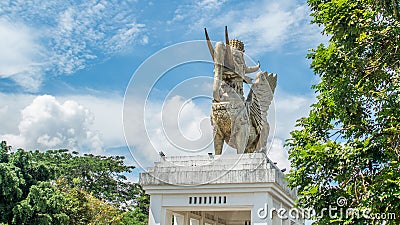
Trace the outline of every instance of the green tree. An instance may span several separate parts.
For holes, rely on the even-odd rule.
[[[150,196],[145,193],[141,186],[137,184],[137,192],[136,192],[133,204],[133,209],[126,211],[123,216],[121,223],[121,225],[129,225],[133,224],[138,225],[147,225],[148,223],[149,208],[150,200]]]
[[[398,0],[307,0],[314,18],[313,22],[323,27],[325,33],[331,37],[328,46],[321,44],[307,56],[312,60],[311,67],[322,81],[313,86],[317,94],[317,102],[312,105],[309,116],[298,120],[299,130],[292,131],[287,143],[293,168],[288,177],[290,185],[299,189],[299,206],[316,209],[318,217],[316,224],[399,224],[400,210],[400,68],[400,4]],[[333,218],[321,210],[330,206],[339,208],[337,212],[351,208],[368,214],[371,218],[361,215],[346,216],[346,212]],[[375,218],[376,213],[385,213],[387,218],[395,213],[398,218],[392,219]],[[336,202],[341,197],[347,201]]]
[[[131,172],[136,167],[124,165],[124,156],[96,156],[92,154],[86,154],[83,156],[79,156],[77,152],[69,153],[68,150],[62,149],[60,150],[51,150],[47,151],[43,154],[37,151],[38,157],[49,165],[56,165],[55,169],[57,177],[62,177],[66,185],[70,187],[76,187],[82,189],[98,198],[114,204],[123,205],[126,201],[131,200],[135,193],[139,191],[134,183],[128,182],[125,174]]]
[[[149,201],[149,197],[138,184],[127,181],[125,174],[130,172],[135,168],[131,166],[124,165],[124,157],[120,156],[113,156],[109,157],[103,156],[97,156],[90,154],[79,156],[77,152],[71,154],[66,150],[51,150],[42,155],[43,159],[51,164],[58,164],[56,176],[63,180],[59,185],[60,187],[77,189],[79,193],[86,195],[85,201],[91,201],[84,204],[79,200],[80,207],[76,208],[87,213],[92,211],[92,214],[85,216],[92,222],[97,220],[96,224],[101,223],[98,221],[108,221],[109,224],[147,224]],[[98,199],[108,203],[99,208],[89,207],[89,203],[94,201]],[[113,215],[112,207],[120,209],[119,213],[120,217]],[[71,213],[71,215],[78,215],[77,218],[82,219],[86,217],[81,213]],[[98,211],[103,210],[108,213],[102,213]],[[98,215],[96,218],[92,215]],[[111,209],[108,204],[112,205]],[[90,196],[86,196],[89,192]],[[98,217],[103,216],[103,218]]]
[[[25,152],[24,150],[20,149],[13,153],[8,152],[11,148],[4,142],[2,142],[0,152],[1,156],[0,169],[0,222],[11,224],[14,217],[13,212],[14,208],[23,200],[27,198],[31,191],[31,187],[36,185],[43,181],[48,181],[54,177],[53,170],[42,162],[36,161],[33,152]]]
[[[75,152],[71,153],[67,150],[51,150],[44,152],[36,151],[32,152],[19,149],[14,152],[10,152],[11,147],[2,142],[0,147],[0,224],[29,224],[33,225],[52,224],[94,224],[98,225],[105,224],[141,224],[147,220],[149,198],[138,184],[128,182],[124,174],[130,172],[134,167],[125,165],[121,156],[112,157],[88,155],[80,156]]]
[[[27,198],[19,202],[13,209],[13,217],[12,224],[21,224],[44,225],[61,225],[69,223],[69,217],[65,214],[64,209],[67,203],[65,195],[53,185],[48,182],[40,182],[36,185],[31,186]]]
[[[89,194],[83,190],[75,188],[65,191],[67,197],[68,203],[64,209],[65,213],[69,216],[69,224],[78,225],[119,225],[124,213],[116,207],[95,197],[91,194]]]
[[[22,191],[21,187],[25,184],[21,174],[20,169],[12,165],[8,165],[7,163],[0,163],[0,222],[6,223],[11,222],[12,218],[12,210],[15,206],[22,198]]]

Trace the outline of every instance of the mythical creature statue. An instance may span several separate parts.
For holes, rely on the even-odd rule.
[[[222,153],[224,141],[230,146],[236,149],[238,154],[260,151],[266,144],[269,133],[269,125],[267,121],[267,111],[272,101],[277,79],[277,75],[265,72],[258,72],[254,82],[244,74],[256,72],[260,67],[260,63],[256,66],[250,67],[246,66],[244,58],[244,43],[238,40],[229,40],[227,27],[225,27],[225,35],[226,43],[218,42],[213,47],[206,29],[205,33],[208,47],[210,51],[214,64],[213,102],[212,105],[211,122],[214,130],[214,148],[217,155]],[[243,89],[243,83],[252,84],[250,92],[245,100]]]

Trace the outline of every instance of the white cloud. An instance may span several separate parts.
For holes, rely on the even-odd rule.
[[[0,116],[7,119],[2,121],[2,125],[0,128],[0,139],[6,141],[15,148],[34,149],[64,148],[75,149],[81,152],[90,152],[95,154],[116,155],[126,155],[130,159],[130,153],[125,151],[117,151],[107,152],[111,149],[119,148],[126,145],[123,132],[122,119],[122,96],[110,93],[105,96],[80,95],[58,96],[40,96],[21,94],[16,95],[12,94],[4,94],[0,93]],[[37,121],[27,125],[30,132],[21,131],[21,126],[31,120],[26,117],[28,114],[32,114],[31,118],[36,118]],[[51,107],[40,107],[40,102],[46,102]],[[72,106],[68,106],[67,102],[73,102]],[[40,113],[34,113],[37,109]],[[42,100],[38,103],[37,98]],[[76,121],[87,121],[80,123]],[[43,116],[47,113],[47,117]],[[100,95],[104,93],[97,93]]]
[[[119,95],[113,94],[108,93],[107,96],[79,95],[61,96],[57,98],[63,101],[72,100],[77,102],[82,105],[86,108],[90,110],[93,115],[93,122],[90,129],[101,134],[101,139],[104,144],[104,147],[108,148],[112,147],[116,147],[125,145],[125,141],[123,132],[122,117],[123,98]]]
[[[85,109],[90,111],[88,115],[92,116],[92,122],[88,124],[87,128],[89,132],[88,135],[94,138],[99,138],[99,141],[94,141],[97,143],[103,142],[103,147],[107,148],[121,146],[125,145],[122,123],[122,96],[110,93],[105,94],[103,93],[96,93],[104,96],[80,95],[56,96],[54,101],[58,102],[58,105],[62,105],[66,102],[74,102],[81,106]],[[2,125],[0,128],[0,138],[8,137],[6,140],[15,147],[32,148],[36,146],[29,146],[25,143],[23,143],[23,139],[20,133],[19,125],[23,119],[21,112],[30,105],[32,105],[34,100],[39,96],[24,94],[8,94],[0,93],[0,117],[3,118]],[[62,128],[69,134],[73,134],[76,131],[66,128]],[[68,127],[70,125],[63,123],[58,123],[58,126],[64,126]],[[43,136],[40,141],[50,140]],[[65,109],[61,107],[60,109]]]
[[[227,0],[200,0],[202,1],[198,1],[194,3],[200,8],[207,10],[213,9],[217,9],[223,5],[226,1]]]
[[[112,55],[128,51],[135,43],[148,44],[145,24],[137,23],[133,6],[134,2],[128,1],[86,1],[68,2],[59,0],[57,1],[39,2],[31,1],[27,2],[19,1],[10,4],[6,1],[0,2],[0,37],[1,41],[0,46],[2,50],[0,54],[0,77],[6,77],[10,78],[29,91],[35,92],[39,89],[45,74],[50,73],[54,75],[71,74],[97,61],[102,61]]]
[[[188,24],[190,31],[195,30],[196,32],[203,27],[207,27],[212,38],[219,37],[223,37],[223,28],[227,25],[230,31],[230,38],[240,39],[245,42],[246,50],[252,54],[258,54],[270,51],[285,49],[290,45],[291,51],[299,49],[305,49],[313,47],[322,42],[326,42],[327,38],[320,34],[321,29],[311,23],[310,11],[306,3],[293,0],[267,0],[237,3],[233,3],[229,6],[222,1],[214,1],[213,0],[196,2],[189,5],[182,5],[177,8],[173,19],[168,22],[169,24],[178,23],[184,20],[192,21]],[[222,39],[218,38],[214,40],[222,41]],[[215,32],[219,33],[212,35]]]
[[[123,108],[121,96],[111,94],[107,96],[99,97],[88,95],[46,96],[0,94],[0,116],[7,119],[3,121],[0,130],[0,137],[13,146],[29,149],[66,148],[84,150],[91,150],[99,154],[102,149],[113,148],[125,145],[123,130],[122,112]],[[176,96],[164,102],[150,101],[144,111],[144,99],[130,100],[125,107],[125,134],[134,157],[144,167],[151,166],[155,160],[159,160],[158,152],[162,151],[169,155],[195,155],[213,152],[212,137],[212,131],[209,118],[210,104],[198,103]],[[296,96],[283,92],[278,88],[276,92],[274,105],[269,109],[270,121],[271,126],[270,140],[271,148],[269,152],[269,157],[278,163],[278,168],[290,168],[287,158],[287,151],[283,146],[284,140],[289,137],[289,132],[294,129],[295,120],[308,114],[308,107],[314,100],[314,96]],[[233,149],[227,148],[227,153],[233,153]]]
[[[212,130],[208,113],[209,109],[203,109],[190,100],[186,100],[179,96],[174,96],[166,101],[160,109],[158,104],[153,104],[152,112],[156,115],[144,115],[149,126],[145,126],[150,138],[155,137],[152,141],[156,148],[161,149],[166,149],[170,155],[179,154],[200,154],[206,150],[210,151],[212,136]]]
[[[307,116],[309,112],[311,104],[315,102],[315,95],[295,95],[287,93],[283,91],[278,87],[275,92],[274,101],[272,106],[268,112],[268,120],[271,126],[270,131],[269,140],[271,145],[268,147],[270,147],[268,156],[272,161],[277,162],[277,166],[281,169],[286,168],[288,173],[291,168],[288,158],[288,149],[284,145],[285,140],[290,137],[290,132],[295,129],[296,121],[302,117]]]
[[[146,44],[148,44],[149,40],[148,36],[143,36],[141,40],[141,43],[145,45]]]
[[[283,140],[289,138],[289,134],[294,128],[297,120],[303,117],[308,115],[310,108],[311,104],[315,102],[315,95],[295,95],[283,92],[278,88],[275,93],[274,100],[275,112],[270,112],[275,114],[274,123],[276,127],[275,130],[275,136]]]
[[[190,30],[198,30],[199,27],[203,28],[205,24],[209,21],[212,16],[218,16],[215,14],[219,11],[226,1],[227,0],[200,0],[194,2],[190,4],[185,4],[179,5],[175,11],[174,16],[171,20],[167,21],[167,24],[173,24],[177,22],[181,22],[185,19],[185,25],[189,26]]]
[[[136,42],[144,44],[142,35],[145,30],[145,24],[135,23],[136,19],[129,2],[102,1],[98,2],[85,1],[66,6],[60,9],[55,9],[54,15],[57,19],[57,25],[49,28],[49,33],[50,39],[54,40],[54,45],[52,47],[55,51],[54,59],[57,63],[56,72],[69,74],[85,67],[88,62],[101,56],[105,55],[107,56],[125,51]]]
[[[35,149],[64,148],[91,151],[98,153],[107,148],[117,148],[126,144],[124,139],[122,119],[122,96],[110,94],[106,97],[99,97],[88,95],[51,96],[47,95],[41,96],[18,94],[0,94],[0,116],[8,119],[3,121],[0,130],[0,138],[16,148]],[[176,96],[165,102],[149,102],[145,117],[141,116],[143,112],[143,105],[138,101],[134,101],[127,106],[126,117],[126,134],[135,157],[146,166],[152,165],[154,161],[159,159],[158,151],[162,149],[167,155],[202,154],[213,151],[210,142],[212,138],[212,131],[209,118],[209,107],[200,106],[191,101],[185,101],[182,97]],[[183,150],[175,145],[192,149],[205,147],[204,152],[200,151],[192,152]],[[143,124],[146,120],[146,128]]]
[[[292,49],[307,49],[313,47],[322,42],[326,41],[326,38],[320,34],[321,29],[314,24],[310,24],[311,18],[309,15],[310,11],[306,3],[298,4],[292,0],[286,0],[284,1],[266,1],[258,5],[248,8],[244,12],[232,11],[233,16],[227,19],[227,24],[232,24],[231,28],[233,37],[237,37],[243,40],[247,45],[247,49],[254,54],[259,54],[263,52],[276,50],[290,45]],[[235,23],[232,18],[237,18]],[[256,11],[254,7],[259,8]]]
[[[29,149],[67,148],[93,151],[95,153],[101,153],[105,146],[102,141],[106,140],[109,148],[115,145],[120,146],[124,144],[122,129],[122,112],[121,107],[122,101],[121,97],[115,100],[104,98],[103,99],[90,96],[85,96],[55,97],[47,95],[42,96],[24,95],[11,95],[1,94],[2,103],[0,113],[3,118],[8,118],[2,122],[2,126],[0,130],[0,137],[14,146]],[[84,102],[85,107],[76,101],[70,99],[76,99],[80,102]],[[90,111],[86,106],[87,102],[90,107]],[[107,138],[102,138],[105,133]],[[68,99],[63,101],[60,99]]]
[[[39,36],[36,32],[23,24],[19,23],[10,23],[9,21],[0,18],[0,47],[1,51],[0,56],[0,78],[11,78],[22,86],[31,91],[37,90],[43,78],[43,69],[46,64],[44,63],[45,56],[43,47],[37,43]]]
[[[30,95],[8,94],[0,93],[0,118],[2,118],[0,129],[0,136],[4,134],[15,134],[19,132],[18,125],[21,119],[21,113],[20,115],[21,110],[31,103],[36,96]]]
[[[148,102],[145,110],[143,111],[144,102],[130,100],[130,102],[125,109],[125,132],[129,144],[137,161],[145,168],[152,165],[153,162],[159,160],[158,152],[163,151],[167,156],[207,154],[207,152],[213,152],[212,135],[212,130],[209,117],[210,105],[204,104],[197,104],[192,101],[187,101],[183,98],[179,96],[175,96],[166,101],[163,106],[161,102]],[[314,100],[314,96],[298,96],[292,95],[278,91],[275,97],[275,101],[269,112],[269,122],[271,126],[271,131],[268,144],[270,148],[268,157],[275,162],[277,162],[279,168],[286,168],[288,172],[290,168],[287,150],[283,145],[285,139],[289,138],[289,132],[294,129],[295,121],[301,117],[306,116],[309,110],[309,106]],[[227,148],[228,154],[234,152],[231,148]],[[195,149],[201,149],[196,152]]]
[[[290,168],[290,163],[288,159],[289,155],[288,156],[288,151],[283,147],[284,143],[280,138],[275,138],[273,140],[271,148],[268,153],[268,158],[277,163],[278,168],[282,169],[286,169],[286,172],[289,172],[291,167]]]
[[[163,102],[152,101],[147,103],[145,110],[141,101],[131,101],[125,106],[124,113],[124,119],[125,135],[134,157],[143,168],[150,166],[159,159],[158,152],[162,151],[167,155],[171,156],[184,155],[192,155],[207,154],[207,152],[213,152],[212,141],[212,130],[209,117],[209,107],[205,108],[200,107],[190,100],[186,100],[179,96],[175,96]]]
[[[89,128],[93,122],[93,116],[89,110],[76,102],[71,100],[60,103],[54,96],[44,95],[35,98],[30,105],[24,108],[21,112],[21,120],[18,126],[19,134],[6,134],[2,137],[17,146],[30,149],[35,148],[41,149],[64,148],[68,148],[73,150],[80,149],[81,146],[89,146],[95,152],[100,153],[102,150],[102,144],[97,132],[93,131]]]

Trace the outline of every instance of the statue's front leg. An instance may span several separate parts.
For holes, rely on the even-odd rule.
[[[245,152],[248,140],[249,140],[249,122],[248,116],[245,109],[243,108],[237,115],[236,119],[234,120],[234,124],[232,124],[233,128],[233,132],[232,135],[234,136],[235,144],[237,151],[238,154],[242,154]]]
[[[221,131],[217,130],[214,135],[215,135],[214,138],[214,145],[215,155],[220,155],[222,154],[222,150],[224,142],[224,139]]]
[[[248,139],[247,136],[246,127],[244,126],[245,127],[241,127],[236,134],[236,140],[237,154],[243,154],[245,151]]]

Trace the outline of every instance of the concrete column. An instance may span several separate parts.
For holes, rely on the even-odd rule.
[[[273,203],[272,198],[269,194],[264,192],[265,193],[254,193],[253,198],[253,202],[254,204],[251,210],[251,224],[254,225],[272,225],[272,221],[270,215],[270,210],[273,206]]]
[[[184,221],[184,225],[190,225],[190,221],[189,212],[185,212],[184,219],[185,223]]]
[[[205,213],[206,212],[201,212],[200,225],[204,225]]]
[[[165,225],[172,225],[172,220],[173,216],[172,211],[168,210],[165,210],[165,216],[166,214],[165,219]]]
[[[171,225],[170,222],[171,224],[172,216],[171,218],[172,214],[168,214],[168,210],[163,207],[161,207],[160,225]],[[169,219],[169,220],[168,222],[168,217]],[[171,216],[169,217],[167,216]]]
[[[149,214],[149,218],[148,225],[161,225],[162,209],[162,196],[160,195],[151,195],[150,200]],[[163,223],[162,225],[164,225]]]
[[[178,225],[188,225],[186,224],[185,223],[185,216],[180,214],[175,214],[175,220],[177,224]]]

